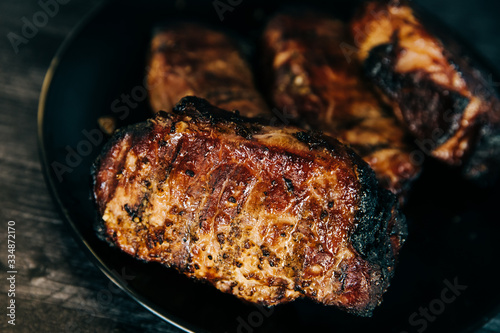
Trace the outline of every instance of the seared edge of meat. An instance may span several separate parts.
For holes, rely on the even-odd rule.
[[[359,315],[369,315],[379,302],[392,277],[397,254],[406,236],[406,225],[393,194],[379,187],[372,171],[353,151],[332,138],[290,127],[270,127],[219,109],[198,98],[187,97],[175,107],[173,115],[161,112],[153,119],[118,131],[104,149],[93,168],[94,194],[108,240],[126,252],[142,260],[159,262],[174,267],[188,276],[210,282],[219,289],[251,302],[272,305],[286,302],[304,296],[324,304],[337,306]]]
[[[398,116],[414,136],[419,147],[426,153],[451,165],[461,166],[465,176],[481,183],[486,183],[497,177],[500,163],[500,103],[497,94],[478,69],[473,66],[449,37],[444,45],[442,40],[431,34],[414,14],[412,8],[404,1],[393,1],[389,4],[377,0],[366,3],[352,22],[351,29],[359,50],[358,56],[362,63],[366,74],[396,108]]]
[[[411,154],[417,148],[409,144],[403,125],[399,124],[390,107],[382,102],[364,81],[360,66],[356,61],[348,61],[341,47],[352,42],[348,28],[344,23],[325,14],[312,11],[300,12],[286,12],[278,14],[269,21],[263,35],[264,63],[265,71],[269,76],[271,98],[279,109],[285,112],[298,123],[305,123],[306,127],[320,130],[351,146],[374,170],[380,183],[403,199],[405,193],[420,173],[420,166],[412,161]]]
[[[193,22],[180,22],[156,29],[150,47],[148,82],[150,97],[150,103],[154,112],[161,110],[171,110],[182,97],[194,95],[206,99],[214,105],[227,110],[238,110],[242,115],[251,117],[270,112],[264,101],[254,86],[253,75],[236,42],[227,35],[223,33]]]

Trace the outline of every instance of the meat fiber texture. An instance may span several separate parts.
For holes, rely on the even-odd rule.
[[[396,114],[409,131],[414,135],[415,141],[424,152],[449,165],[460,167],[466,177],[482,184],[491,184],[498,178],[500,166],[500,103],[497,92],[488,82],[484,73],[453,37],[448,34],[440,34],[440,39],[420,19],[406,1],[372,1],[365,3],[351,23],[352,34],[359,50],[357,54],[363,65],[365,73],[379,89],[388,101],[395,106]]]
[[[225,33],[191,22],[184,22],[157,28],[151,43],[150,48],[148,80],[150,104],[154,112],[161,110],[171,110],[181,98],[191,95],[207,99],[211,104],[229,111],[236,110],[242,115],[248,117],[258,116],[270,113],[265,102],[255,87],[252,72],[237,42]]]
[[[383,186],[399,196],[402,203],[411,185],[420,173],[420,165],[412,159],[412,153],[419,150],[412,145],[403,126],[399,123],[391,107],[381,101],[363,76],[360,66],[354,57],[347,57],[342,48],[353,43],[347,25],[341,21],[333,19],[326,14],[312,11],[290,12],[279,13],[270,20],[263,34],[263,41],[265,72],[269,74],[270,96],[279,110],[284,110],[289,117],[316,130],[321,130],[349,145],[373,168],[379,181]]]
[[[107,144],[93,168],[94,194],[107,239],[125,252],[139,259],[161,263],[194,278],[208,282],[220,290],[250,302],[271,306],[305,297],[326,305],[333,305],[353,313],[366,316],[379,304],[393,274],[396,257],[406,237],[406,224],[394,195],[378,186],[374,173],[364,161],[349,148],[334,139],[291,127],[264,126],[254,121],[214,107],[202,99],[186,96],[174,109],[172,113],[160,112],[150,120],[119,130]]]

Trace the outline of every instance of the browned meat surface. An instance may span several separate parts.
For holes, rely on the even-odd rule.
[[[243,58],[238,47],[233,40],[224,34],[194,23],[178,23],[180,24],[157,30],[151,43],[148,83],[150,96],[150,103],[154,112],[161,110],[170,111],[179,100],[186,96],[194,95],[206,99],[215,106],[228,110],[238,110],[242,116],[252,117],[269,112],[265,103],[254,87],[253,78],[249,66]]]
[[[118,131],[104,149],[93,170],[95,199],[104,224],[108,239],[124,251],[140,259],[159,262],[176,268],[188,276],[207,281],[222,291],[231,293],[247,301],[270,305],[287,302],[304,296],[324,304],[337,306],[354,313],[368,316],[380,301],[392,275],[396,256],[405,238],[405,222],[397,207],[396,196],[378,186],[372,170],[351,150],[334,139],[320,136],[292,127],[269,127],[213,107],[202,99],[187,96],[176,106],[172,114],[161,112],[153,119]]]
[[[389,3],[380,1],[371,1],[366,4],[352,23],[352,32],[359,50],[358,55],[368,76],[397,108],[397,115],[416,138],[416,142],[423,151],[449,164],[463,167],[464,174],[470,178],[485,182],[497,175],[500,164],[500,104],[496,94],[479,71],[473,68],[468,59],[460,54],[456,43],[445,44],[426,29],[406,2],[393,1]]]
[[[266,61],[266,71],[272,73],[270,93],[275,104],[294,118],[304,122],[311,128],[318,129],[330,134],[353,148],[374,170],[380,183],[386,188],[399,195],[406,190],[419,173],[421,167],[412,162],[411,153],[415,148],[406,142],[405,132],[387,106],[381,103],[377,97],[363,81],[359,67],[354,59],[348,59],[343,52],[343,47],[351,42],[348,30],[344,23],[319,13],[310,12],[306,13],[285,13],[277,15],[269,22],[264,34],[264,46]]]

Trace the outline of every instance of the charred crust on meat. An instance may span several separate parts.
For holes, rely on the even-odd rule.
[[[123,136],[124,142],[115,141],[117,146],[130,149],[133,159],[132,169],[124,168],[124,178],[132,170],[143,165],[143,156],[135,160],[137,148],[149,144],[160,153],[156,156],[152,154],[142,176],[135,179],[141,186],[134,186],[133,201],[129,195],[111,198],[113,194],[96,198],[114,217],[107,218],[109,237],[126,251],[143,260],[156,261],[209,281],[225,292],[235,292],[227,289],[233,280],[227,272],[244,266],[249,269],[244,278],[266,281],[269,272],[283,272],[299,286],[307,281],[300,281],[307,255],[302,251],[309,247],[316,254],[326,250],[328,246],[311,241],[309,234],[315,223],[324,225],[337,222],[327,216],[334,213],[334,203],[341,211],[342,199],[335,203],[332,198],[312,203],[315,208],[311,217],[300,220],[306,231],[278,228],[269,232],[269,238],[257,238],[263,235],[250,233],[244,219],[256,209],[270,205],[269,197],[262,206],[248,205],[237,190],[231,190],[229,185],[222,196],[219,191],[232,176],[232,164],[226,164],[210,174],[203,167],[214,166],[211,162],[202,167],[195,161],[204,159],[204,152],[196,150],[196,154],[189,155],[189,138],[228,137],[228,147],[242,147],[256,154],[255,162],[260,164],[262,153],[268,158],[273,154],[293,164],[295,158],[304,165],[327,169],[324,174],[335,171],[339,177],[331,178],[334,185],[339,178],[355,190],[354,197],[344,204],[355,206],[356,217],[350,211],[339,223],[346,223],[346,250],[364,265],[359,274],[369,283],[368,290],[358,291],[375,302],[379,301],[390,273],[377,273],[381,270],[392,272],[393,252],[387,239],[393,235],[397,238],[401,232],[389,226],[390,202],[386,207],[377,201],[386,200],[377,185],[373,171],[350,149],[336,141],[327,139],[310,132],[293,136],[302,130],[295,128],[268,127],[247,121],[233,113],[220,110],[212,114],[194,108],[214,109],[197,98],[186,98],[172,114],[160,115],[145,123],[150,133],[139,132],[136,138],[136,127],[131,127]],[[150,211],[141,211],[142,207],[148,208],[156,203],[155,195],[168,164],[172,168],[170,181],[160,184],[166,192],[170,183],[189,194],[196,193],[217,198],[195,213],[192,208],[200,205],[200,197],[193,197],[191,208],[177,200],[169,201],[164,216],[156,220],[150,219]],[[285,284],[276,278],[271,289],[253,290],[251,286],[237,296],[247,299],[254,293],[260,297],[267,292],[269,296],[264,302],[268,304],[276,304],[303,296],[322,295],[313,281],[307,291],[293,292],[293,284]],[[292,174],[279,169],[268,173],[267,179],[258,184],[255,194],[260,197],[263,190],[267,190],[272,200],[276,191],[287,197],[291,191],[298,196],[304,190],[299,178]],[[291,145],[282,147],[270,143],[268,152],[263,153],[261,133],[276,133],[280,136],[286,136]],[[346,305],[348,311],[364,314],[373,310],[373,304],[350,303]],[[128,222],[144,213],[143,222],[131,225],[133,230],[118,230],[122,225],[115,220],[118,215]],[[230,211],[231,218],[218,225],[210,208]],[[190,193],[196,182],[184,176],[187,160],[191,171],[200,176],[202,184]],[[292,260],[274,245],[285,242],[287,247],[298,249]],[[244,139],[235,134],[238,126],[252,131],[252,139]],[[182,123],[177,134],[171,136],[176,142],[169,141],[171,123]],[[121,163],[131,155],[123,154],[117,160],[103,152],[107,162]],[[105,168],[100,171],[111,183],[116,175]],[[255,179],[246,173],[241,173],[240,183],[250,183]],[[168,158],[163,164],[155,162],[155,158],[162,157],[168,149]],[[169,148],[159,147],[160,138],[168,141]],[[223,161],[230,160],[232,150],[228,149],[228,155],[222,155]],[[234,213],[244,209],[246,214],[235,218]],[[319,185],[313,183],[309,190],[320,191]],[[305,169],[308,177],[313,177],[314,170]],[[326,283],[337,294],[337,285]],[[144,186],[144,179],[151,179],[151,186]],[[252,264],[244,259],[253,255]],[[339,162],[333,169],[330,162]],[[381,280],[372,271],[385,277]],[[328,304],[337,304],[328,298]],[[99,191],[100,186],[95,185],[94,190]],[[310,152],[310,147],[319,151]],[[375,287],[378,278],[380,287]],[[331,191],[328,185],[324,191]],[[321,215],[326,221],[319,221]],[[385,230],[373,230],[380,227]],[[315,267],[313,263],[306,266]]]
[[[378,87],[399,105],[404,119],[409,124],[413,124],[408,128],[418,139],[433,138],[435,145],[439,146],[453,136],[459,128],[459,124],[465,110],[469,104],[470,99],[455,91],[449,90],[441,86],[431,79],[428,73],[421,71],[415,71],[403,74],[396,72],[397,54],[397,46],[391,43],[377,46],[372,49],[364,64],[365,75],[376,83]],[[442,110],[446,110],[444,116]]]
[[[477,132],[476,137],[476,148],[473,153],[471,153],[463,168],[463,175],[474,181],[479,185],[484,187],[489,186],[499,178],[499,173],[497,169],[500,164],[500,123],[496,124],[488,123],[480,128]]]
[[[494,184],[499,175],[500,157],[500,144],[498,143],[500,134],[500,100],[498,92],[487,78],[486,73],[491,74],[491,69],[485,68],[485,61],[453,34],[421,19],[418,10],[414,10],[409,2],[401,2],[404,10],[393,11],[394,3],[387,4],[380,1],[372,1],[367,3],[352,22],[352,32],[365,28],[375,23],[373,10],[383,12],[387,24],[385,30],[375,29],[368,31],[365,37],[361,38],[360,49],[366,49],[360,57],[367,75],[388,100],[398,106],[397,114],[409,130],[425,147],[426,153],[454,167],[460,167],[463,175],[481,185]],[[385,43],[381,45],[371,45],[374,39],[369,35],[381,33]],[[409,52],[429,57],[421,63],[420,59],[402,58]],[[419,37],[423,44],[432,50],[427,53],[412,41]],[[426,67],[427,60],[438,66],[432,70]],[[392,32],[392,38],[384,34]]]
[[[169,117],[169,113],[163,110],[160,110],[156,115],[161,118],[167,119]]]
[[[90,174],[92,178],[92,187],[96,188],[96,178],[98,170],[101,168],[101,164],[108,158],[108,154],[112,149],[115,146],[128,137],[131,131],[136,134],[138,140],[146,136],[153,126],[150,121],[137,124],[117,130],[113,135],[104,145],[101,152],[93,164],[91,165]],[[104,205],[110,197],[97,197],[95,192],[93,195],[99,211],[102,215]],[[117,177],[114,177],[113,181],[109,183],[108,195],[114,192],[118,183]],[[118,170],[122,171],[125,161],[121,161],[120,165],[118,166]]]
[[[293,183],[290,179],[283,177],[287,190],[292,193],[294,192],[294,188]]]
[[[192,96],[188,96],[181,99],[178,104],[174,107],[173,112],[180,115],[191,116],[197,121],[210,123],[210,124],[214,125],[222,123],[229,124],[234,124],[236,133],[248,140],[251,140],[253,133],[257,132],[262,126],[259,122],[260,118],[246,118],[241,116],[235,112],[230,112],[217,108],[204,99]]]
[[[300,131],[294,134],[294,136],[300,141],[308,145],[311,151],[312,150],[317,149],[321,147],[325,147],[326,148],[330,146],[323,136],[319,132],[307,131]]]
[[[389,277],[395,262],[394,252],[391,245],[390,236],[388,232],[391,216],[396,225],[391,229],[397,232],[401,240],[401,246],[406,236],[406,222],[402,215],[393,216],[393,207],[398,206],[397,200],[394,194],[384,189],[380,188],[374,174],[373,170],[360,160],[357,166],[357,172],[362,184],[360,199],[359,208],[356,214],[357,226],[351,236],[351,240],[354,248],[360,255],[364,259],[369,262],[380,267],[385,278]]]

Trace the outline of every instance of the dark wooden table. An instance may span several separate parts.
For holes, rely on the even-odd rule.
[[[62,0],[57,11],[52,6],[53,14],[42,28],[28,33],[29,38],[19,39],[13,35],[23,36],[23,25],[42,9],[37,1],[17,0],[2,0],[0,4],[0,235],[0,282],[0,332],[179,332],[179,330],[157,318],[118,289],[89,261],[75,241],[69,227],[65,225],[58,214],[45,185],[39,161],[36,138],[37,128],[37,105],[44,76],[52,58],[61,43],[71,30],[100,1],[96,0]],[[454,28],[466,38],[488,59],[500,69],[500,21],[498,17],[500,2],[493,0],[461,1],[453,0],[421,0],[418,1]],[[16,326],[10,325],[6,316],[9,286],[7,279],[7,227],[10,220],[15,221],[16,243]],[[500,332],[500,314],[477,332]],[[34,19],[44,20],[42,15]]]

